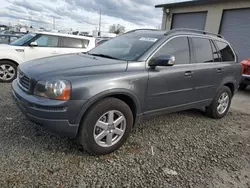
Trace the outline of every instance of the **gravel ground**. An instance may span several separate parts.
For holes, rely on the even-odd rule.
[[[219,120],[214,120],[204,116],[202,112],[194,110],[176,113],[153,119],[144,121],[135,128],[126,144],[118,151],[112,154],[98,157],[90,156],[82,150],[75,140],[60,137],[45,130],[30,122],[19,112],[11,98],[9,84],[0,84],[0,154],[0,187],[15,187],[19,188],[40,187],[56,187],[60,188],[69,187],[171,187],[208,187],[229,188],[233,187],[250,188],[250,116],[239,111],[231,110],[226,118]]]

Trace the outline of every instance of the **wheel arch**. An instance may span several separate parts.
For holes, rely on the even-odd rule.
[[[0,63],[3,61],[9,61],[13,63],[18,67],[19,65],[19,63],[11,59],[5,58],[1,59],[0,58]]]
[[[137,122],[137,115],[141,113],[141,106],[140,102],[138,98],[133,92],[126,89],[121,89],[123,90],[117,89],[113,90],[110,90],[102,92],[94,96],[85,103],[78,114],[76,122],[78,124],[80,124],[86,113],[91,107],[99,101],[105,98],[112,97],[119,99],[126,103],[130,108],[133,114],[134,119],[134,123]]]
[[[228,82],[223,85],[227,87],[231,90],[231,92],[233,96],[236,88],[236,87],[234,83],[232,82]]]

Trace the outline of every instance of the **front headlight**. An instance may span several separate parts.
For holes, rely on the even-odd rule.
[[[60,100],[69,100],[71,91],[71,86],[70,82],[63,80],[59,80],[55,81],[41,81],[37,82],[34,92],[35,95],[48,98]]]

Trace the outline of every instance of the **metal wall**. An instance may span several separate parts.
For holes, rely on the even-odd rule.
[[[206,11],[207,13],[206,23],[205,26],[205,30],[211,32],[215,33],[219,33],[223,12],[224,10],[233,9],[246,8],[250,8],[250,0],[238,0],[236,1],[232,1],[226,2],[202,4],[198,5],[189,6],[181,7],[181,6],[169,9],[169,11],[166,11],[167,7],[166,6],[163,10],[162,25],[162,30],[170,30],[172,25],[173,15],[179,13],[203,12]]]
[[[220,34],[222,34],[226,39],[232,43],[236,50],[240,61],[250,57],[250,8],[245,8],[247,9],[243,9],[225,10],[223,13],[220,30]]]
[[[205,28],[207,13],[208,12],[197,12],[193,13],[179,13],[173,14],[172,25],[172,29],[179,28],[192,28],[197,29],[204,30]]]

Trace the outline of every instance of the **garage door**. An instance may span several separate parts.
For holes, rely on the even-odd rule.
[[[205,29],[206,18],[207,16],[207,12],[198,12],[194,13],[185,13],[173,14],[172,27],[172,29],[181,28],[189,28],[203,30]]]
[[[235,48],[238,54],[239,58],[240,61],[247,58],[250,58],[250,19],[249,21],[250,15],[250,8],[246,9],[226,10],[223,13],[222,22],[220,30],[220,34],[224,36],[227,40],[231,42]]]

